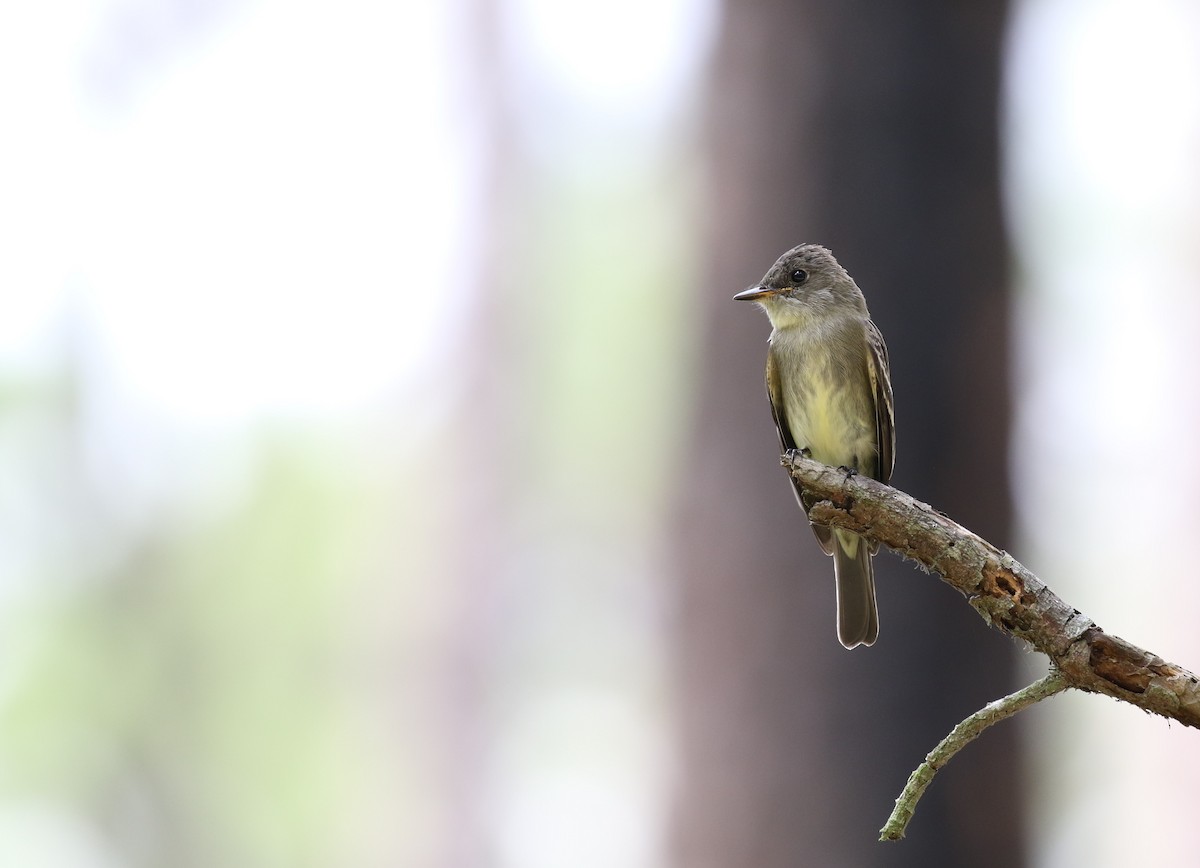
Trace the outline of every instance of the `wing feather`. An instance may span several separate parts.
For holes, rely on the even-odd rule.
[[[873,322],[868,321],[867,333],[869,350],[868,369],[875,409],[878,456],[877,478],[884,483],[889,483],[894,467],[895,440],[894,419],[894,403],[890,377],[890,367],[887,348],[880,332]]]
[[[876,440],[878,453],[876,478],[885,483],[889,483],[894,467],[895,440],[894,423],[894,403],[890,378],[890,366],[887,348],[880,332],[873,322],[868,321],[867,335],[869,351],[868,358],[868,371],[875,409],[876,429]],[[878,550],[879,542],[872,542],[869,547],[872,555]]]

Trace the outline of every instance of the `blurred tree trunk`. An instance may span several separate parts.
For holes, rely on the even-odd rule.
[[[436,704],[440,751],[437,774],[441,790],[430,798],[443,809],[433,843],[430,864],[443,868],[477,868],[495,863],[494,844],[487,821],[488,759],[496,735],[490,717],[496,661],[503,641],[497,598],[504,595],[495,563],[512,555],[510,545],[513,492],[521,483],[513,479],[512,462],[499,457],[480,468],[470,468],[455,489],[454,525],[472,528],[469,543],[454,543],[441,647],[431,657],[440,663],[429,679],[439,687]],[[516,141],[515,121],[511,112],[508,46],[503,36],[500,5],[494,0],[467,0],[462,9],[464,56],[478,109],[475,131],[481,141],[479,173],[480,201],[477,209],[480,243],[462,258],[464,281],[455,291],[471,293],[468,355],[459,361],[469,373],[458,405],[457,431],[473,432],[480,418],[490,419],[489,446],[496,456],[511,456],[522,408],[510,395],[517,358],[511,312],[518,287],[513,280],[516,234],[526,168]]]
[[[884,846],[874,840],[910,770],[957,721],[1013,687],[1014,648],[986,627],[957,594],[886,553],[876,560],[882,637],[874,648],[846,652],[835,641],[832,563],[820,554],[775,459],[778,450],[762,382],[768,324],[763,314],[728,300],[734,292],[757,280],[780,253],[803,240],[828,244],[859,283],[891,349],[898,435],[896,484],[1002,546],[1011,533],[1006,458],[1009,421],[1007,259],[998,185],[998,93],[1004,2],[879,4],[836,0],[729,0],[715,59],[707,122],[713,199],[700,302],[705,310],[699,401],[678,522],[680,718],[684,773],[676,811],[674,857],[679,868],[910,865],[1017,866],[1024,859],[1015,727],[992,730],[948,767],[921,804],[905,843]]]

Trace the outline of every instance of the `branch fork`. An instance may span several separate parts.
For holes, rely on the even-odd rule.
[[[1200,680],[1191,672],[1108,633],[1056,595],[1039,578],[1013,558],[928,505],[896,489],[862,475],[850,475],[791,451],[780,461],[805,491],[812,522],[844,529],[879,542],[934,573],[965,595],[969,603],[990,625],[1049,657],[1051,673],[1037,683],[991,704],[964,721],[934,749],[913,774],[881,834],[881,840],[901,839],[917,801],[937,771],[958,751],[990,725],[1067,688],[1106,695],[1191,727],[1200,728]]]

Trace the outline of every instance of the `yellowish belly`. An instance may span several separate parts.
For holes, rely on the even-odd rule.
[[[850,466],[868,472],[874,471],[876,452],[874,418],[867,415],[869,397],[855,392],[848,384],[835,384],[820,376],[809,378],[796,389],[785,389],[785,410],[791,432],[798,447],[809,449],[814,459],[833,466]]]

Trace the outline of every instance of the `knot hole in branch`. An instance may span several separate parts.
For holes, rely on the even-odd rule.
[[[1023,583],[1012,571],[1001,567],[985,567],[980,589],[986,595],[997,598],[1006,598],[1016,604],[1026,602],[1022,599],[1025,591]]]

